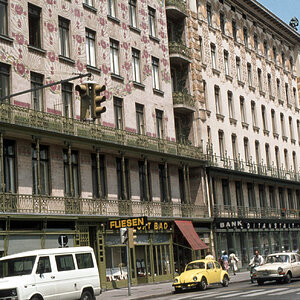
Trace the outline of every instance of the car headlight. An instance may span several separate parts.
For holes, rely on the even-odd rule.
[[[178,278],[175,278],[174,281],[174,283],[178,283],[179,282]]]
[[[283,270],[280,266],[278,269],[278,273],[284,272],[283,271]]]
[[[194,276],[193,279],[195,281],[199,280],[198,279],[197,276]]]

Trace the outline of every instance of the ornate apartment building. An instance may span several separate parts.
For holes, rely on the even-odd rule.
[[[274,251],[299,249],[300,239],[300,223],[299,218],[300,198],[300,104],[297,89],[296,63],[299,59],[300,35],[255,0],[202,0],[182,2],[182,1],[165,1],[174,7],[173,14],[169,16],[167,7],[169,41],[181,51],[180,60],[174,58],[170,46],[170,56],[173,96],[181,95],[185,105],[191,108],[184,111],[175,111],[177,140],[182,132],[182,138],[206,147],[208,184],[210,193],[209,198],[213,218],[214,244],[218,257],[222,250],[236,251],[241,260],[242,265],[247,265],[250,257],[255,249],[259,249],[264,255]]]

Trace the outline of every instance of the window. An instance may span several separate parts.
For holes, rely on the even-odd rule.
[[[276,168],[279,169],[280,167],[280,160],[279,149],[276,145],[275,147],[275,154]]]
[[[110,52],[111,68],[111,72],[114,74],[119,75],[119,42],[112,39],[110,39]]]
[[[216,110],[216,114],[221,114],[220,98],[220,88],[217,86],[214,87],[215,97],[215,102]]]
[[[123,157],[121,158],[117,157],[116,159],[117,175],[118,196],[119,201],[120,200],[129,200],[130,198],[130,188],[129,169],[129,160]]]
[[[144,105],[143,105],[136,103],[135,108],[136,106],[136,115],[137,129],[137,133],[140,134],[145,134],[144,117]]]
[[[89,65],[95,67],[96,65],[96,60],[95,43],[95,32],[88,29],[86,29],[86,47],[87,65]]]
[[[225,17],[223,12],[220,12],[220,27],[222,34],[225,34]]]
[[[8,18],[7,9],[8,5],[7,0],[1,0],[0,3],[0,34],[3,35],[8,35]]]
[[[43,89],[39,89],[31,92],[31,108],[37,111],[42,111],[43,109]],[[43,85],[44,76],[43,75],[32,72],[31,73],[31,89],[34,89],[42,87]]]
[[[105,161],[105,156],[103,155],[91,153],[92,172],[92,176],[93,194],[93,198],[101,199],[106,198],[107,194],[106,174]],[[101,190],[101,195],[100,193]]]
[[[244,43],[245,47],[248,47],[248,31],[246,27],[243,28]]]
[[[236,57],[236,64],[237,80],[240,81],[241,81],[241,67],[240,58],[238,57]]]
[[[271,208],[275,209],[276,207],[276,201],[274,189],[273,187],[269,187],[269,194],[270,204]]]
[[[222,179],[222,186],[223,202],[224,206],[228,206],[231,205],[230,192],[229,185],[229,181],[226,179]]]
[[[272,129],[273,133],[277,133],[276,119],[275,112],[272,108],[271,113],[272,127]]]
[[[38,7],[31,4],[28,4],[28,8],[29,36],[29,45],[37,48],[41,48],[41,32],[40,25],[41,21],[40,16],[41,12],[41,8]]]
[[[32,155],[32,168],[33,188],[33,192],[32,190],[33,195],[48,195],[50,194],[49,189],[50,184],[49,179],[49,152],[48,147],[40,145],[33,144],[31,149]]]
[[[212,26],[212,14],[211,5],[209,4],[208,3],[206,7],[207,13],[207,21],[209,26]]]
[[[140,192],[140,199],[143,201],[147,201],[151,200],[152,196],[151,195],[151,178],[150,165],[147,160],[143,161],[139,161],[138,164],[139,168],[139,172]]]
[[[300,143],[300,122],[298,119],[297,121],[297,128],[298,140]]]
[[[240,207],[244,206],[243,192],[242,187],[242,183],[240,181],[236,181],[235,183],[236,195],[237,206]]]
[[[210,126],[207,126],[207,135],[208,143],[210,146],[211,142],[211,130]]]
[[[199,37],[200,52],[199,55],[200,53],[200,60],[203,64],[204,61],[203,56],[203,41],[202,37]]]
[[[256,164],[259,165],[260,165],[260,146],[259,141],[256,140],[255,143],[255,150]]]
[[[247,183],[248,200],[250,210],[252,208],[256,208],[256,203],[255,198],[254,187],[252,183]]]
[[[108,0],[108,13],[110,17],[116,18],[116,7],[115,0]]]
[[[50,273],[52,272],[51,268],[51,264],[50,261],[49,256],[44,256],[46,257],[40,257],[39,259],[36,273],[39,274]]]
[[[234,20],[232,20],[232,34],[234,41],[237,41],[237,28],[236,21]]]
[[[136,1],[137,0],[129,0],[129,13],[130,25],[135,28],[137,28],[137,22],[136,11],[137,11],[136,4],[137,6]]]
[[[161,202],[168,202],[171,196],[170,185],[170,180],[169,169],[167,164],[160,164],[158,165],[159,169],[159,173],[160,189]]]
[[[150,36],[152,37],[156,37],[156,22],[155,11],[154,9],[149,7],[148,9],[149,23]]]
[[[244,99],[241,95],[240,100],[240,104],[241,118],[241,122],[246,123],[246,116],[245,103]]]
[[[262,72],[260,68],[257,69],[258,79],[259,91],[262,92],[263,90],[262,76]]]
[[[266,162],[267,167],[269,168],[271,167],[270,156],[269,144],[266,143],[265,146]]]
[[[296,89],[294,86],[293,91],[293,96],[296,109],[297,107],[298,109],[297,95]]]
[[[297,164],[296,153],[297,152],[293,151],[292,156],[293,164],[293,168],[294,172],[297,172]]]
[[[123,130],[123,100],[119,98],[115,97],[114,98],[114,106],[115,124],[115,128],[121,130]]]
[[[4,188],[2,185],[1,191],[3,192],[16,193],[16,162],[15,141],[5,140],[3,142],[3,168],[5,169],[0,168],[0,173],[1,177],[0,178],[4,177]]]
[[[70,83],[64,83],[61,85],[62,91],[62,103],[63,109],[62,113],[64,117],[68,118],[72,118],[73,116],[72,101],[73,89],[73,85]]]
[[[291,140],[294,140],[294,135],[293,126],[292,117],[289,117],[289,124],[290,136]]]
[[[281,210],[282,208],[286,208],[284,193],[284,192],[283,188],[278,188],[279,202]]]
[[[276,82],[277,90],[277,94],[278,100],[281,100],[281,94],[280,83],[280,79],[277,79]]]
[[[93,7],[93,0],[84,0],[84,4],[89,5],[87,6]]]
[[[267,59],[268,57],[268,44],[266,40],[265,39],[263,44],[264,48],[264,55]]]
[[[250,87],[254,86],[252,84],[252,68],[250,63],[247,63],[247,67],[248,81],[249,87]]]
[[[79,197],[80,193],[79,186],[79,171],[78,156],[78,152],[76,151],[70,151],[70,152],[66,149],[64,149],[63,152],[64,175],[64,190],[65,196],[72,197]],[[73,189],[70,188],[73,187]]]
[[[254,34],[254,48],[256,53],[258,53],[258,39],[257,34]]]
[[[289,104],[289,88],[288,83],[285,83],[285,88],[286,102],[288,106]]]
[[[269,96],[272,96],[272,87],[271,78],[271,74],[268,74],[267,77],[268,88]]]
[[[60,38],[59,44],[60,48],[59,51],[60,55],[64,56],[65,57],[70,57],[69,35],[69,27],[70,21],[61,17],[59,17],[59,40]]]
[[[285,53],[283,52],[281,53],[282,63],[282,67],[285,68]]]
[[[219,143],[220,157],[223,158],[225,157],[224,142],[224,132],[220,130],[218,132]]]
[[[290,60],[290,71],[293,72],[293,71],[294,66],[293,59],[291,56],[289,62]]]
[[[232,151],[233,159],[236,160],[237,160],[237,139],[235,134],[232,134],[231,138],[232,142]]]
[[[164,134],[163,117],[163,111],[156,109],[156,123],[157,133],[157,137],[161,139],[164,138]]]
[[[274,62],[276,65],[277,59],[277,50],[275,46],[273,48],[273,56]]]
[[[154,57],[152,57],[152,70],[153,84],[153,88],[156,90],[160,90],[159,73],[159,59],[158,59]]]
[[[215,69],[216,69],[216,47],[215,45],[211,43],[211,58],[212,68]]]
[[[280,113],[280,118],[281,128],[281,132],[283,137],[286,137],[285,124],[284,120],[284,116],[283,113]]]
[[[248,138],[245,137],[244,140],[244,148],[245,162],[248,163],[249,163],[250,158],[249,153],[249,143]]]
[[[294,200],[293,193],[291,189],[288,189],[288,205],[289,209],[294,210],[295,206],[294,204]],[[293,256],[291,256],[291,259],[295,261],[295,257]]]
[[[77,264],[78,268],[78,269],[82,269],[93,268],[94,266],[94,265],[91,253],[77,253],[79,254],[75,254]]]
[[[264,131],[268,130],[267,122],[266,111],[265,107],[263,104],[261,107],[262,118],[263,128]]]
[[[227,96],[228,94],[228,108],[229,118],[232,119],[234,118],[234,114],[233,99],[232,92],[228,91]]]
[[[251,108],[252,120],[252,124],[255,128],[257,126],[256,113],[256,109],[255,102],[253,101],[251,101]]]
[[[140,51],[136,49],[132,48],[132,61],[133,77],[133,81],[136,82],[140,83],[141,82],[140,75]]]
[[[66,271],[75,270],[75,266],[72,254],[68,254],[66,255],[56,255],[55,258],[58,272],[62,271]]]
[[[2,63],[0,63],[0,96],[1,98],[7,96],[9,96],[8,95],[10,91],[10,66]],[[8,102],[8,100],[5,101]]]
[[[288,150],[286,149],[284,149],[284,156],[285,168],[286,172],[289,168],[288,154]]]
[[[225,75],[229,76],[229,56],[228,51],[224,50],[224,61],[225,71]]]

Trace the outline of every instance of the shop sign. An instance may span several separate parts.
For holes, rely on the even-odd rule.
[[[234,229],[232,228],[239,229],[287,229],[300,228],[300,224],[294,223],[289,223],[273,222],[275,223],[269,222],[247,222],[243,221],[239,220],[241,221],[226,221],[217,223],[218,228],[221,229]]]
[[[138,217],[134,218],[130,218],[117,220],[112,220],[108,221],[108,229],[112,229],[129,228],[135,228],[142,227],[146,226],[147,222],[147,218],[145,217]]]

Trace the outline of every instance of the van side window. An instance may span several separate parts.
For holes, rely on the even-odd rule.
[[[46,273],[50,273],[51,271],[51,267],[50,260],[48,256],[44,257],[40,257],[39,260],[37,269],[36,273],[39,274]]]
[[[78,267],[78,269],[80,269],[93,268],[94,266],[91,253],[82,253],[78,254],[75,254]]]
[[[57,270],[60,271],[64,271],[73,270],[75,269],[74,260],[73,262],[73,257],[70,253],[70,255],[56,255],[55,258],[57,266]]]

